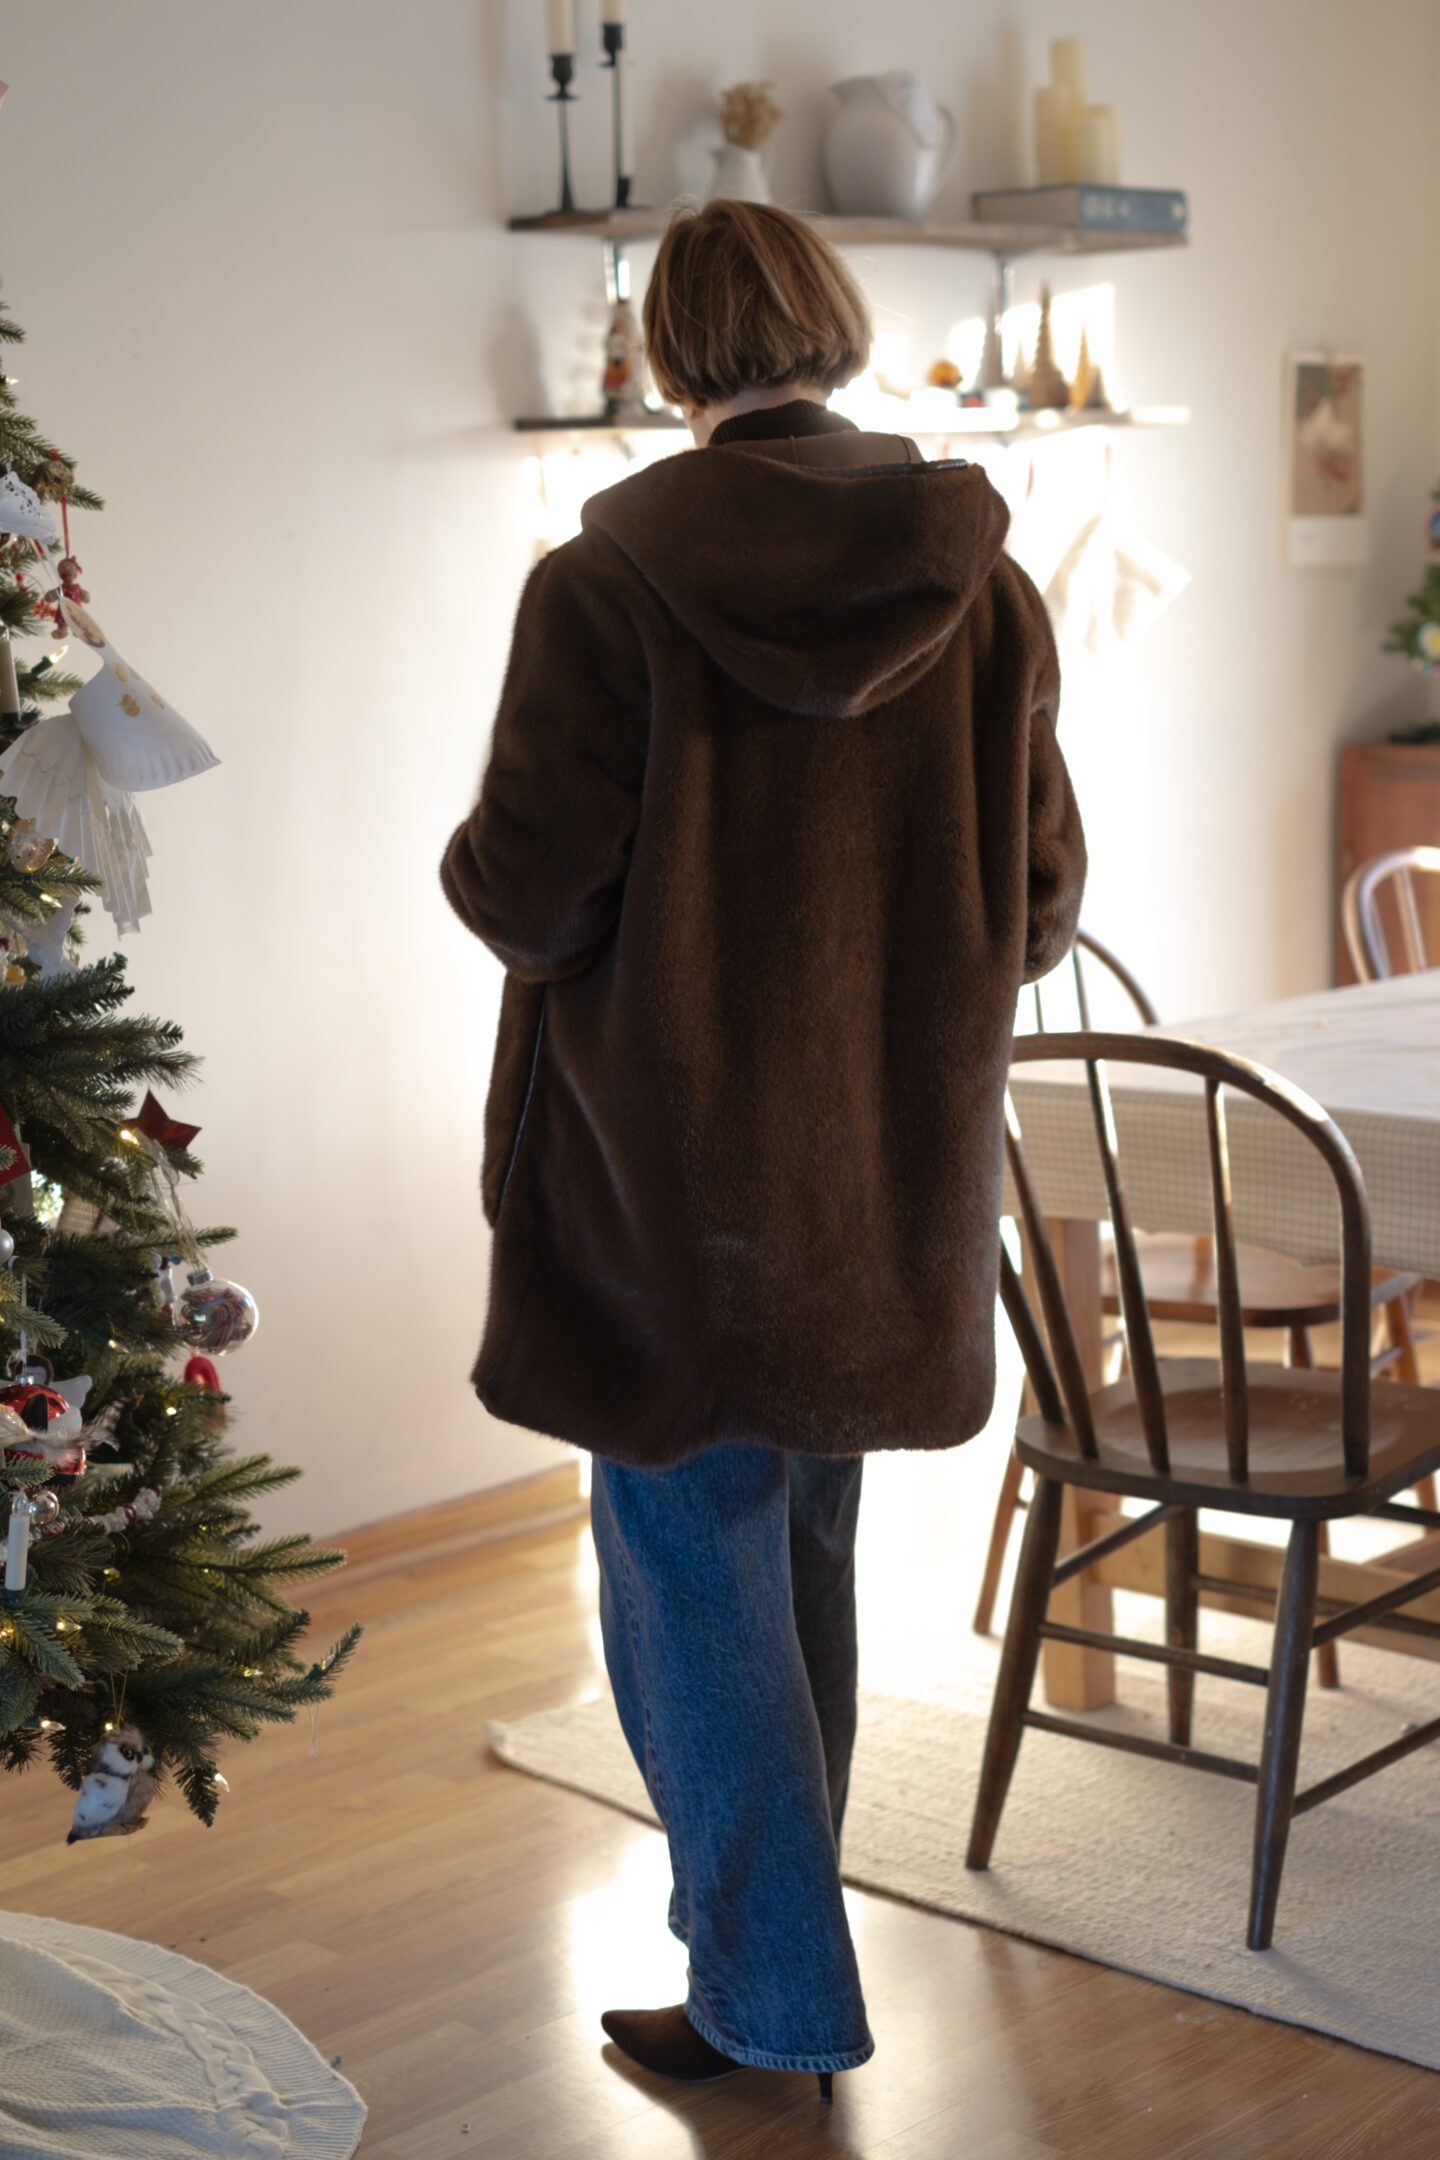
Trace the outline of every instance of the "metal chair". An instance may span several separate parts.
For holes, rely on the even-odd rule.
[[[1090,1395],[1040,1201],[1029,1174],[1013,1095],[1007,1098],[1006,1150],[1044,1330],[1006,1253],[1001,1256],[1001,1296],[1022,1351],[1038,1411],[1019,1420],[1015,1456],[1036,1477],[978,1787],[967,1865],[988,1867],[1023,1735],[1030,1728],[1256,1784],[1255,1848],[1247,1939],[1252,1949],[1269,1948],[1292,1819],[1440,1736],[1440,1716],[1410,1729],[1382,1749],[1296,1793],[1309,1652],[1361,1626],[1385,1628],[1409,1602],[1440,1587],[1440,1566],[1350,1608],[1317,1595],[1321,1525],[1358,1514],[1439,1527],[1440,1512],[1399,1504],[1394,1495],[1440,1468],[1440,1422],[1433,1393],[1398,1383],[1371,1389],[1371,1228],[1362,1179],[1347,1141],[1319,1106],[1257,1065],[1203,1046],[1159,1037],[1083,1032],[1021,1038],[1014,1062],[1083,1061],[1108,1200],[1129,1353],[1128,1377]],[[1340,1205],[1342,1362],[1338,1374],[1247,1363],[1227,1128],[1227,1098],[1242,1095],[1296,1127],[1324,1162]],[[1158,1359],[1116,1143],[1106,1060],[1189,1072],[1203,1081],[1218,1291],[1219,1359]],[[1203,1507],[1290,1523],[1269,1669],[1198,1650],[1199,1566],[1197,1511]],[[1050,1639],[1164,1664],[1168,1677],[1168,1739],[1163,1741],[1030,1709],[1039,1650]],[[1163,1645],[1054,1623],[1046,1617],[1051,1591],[1128,1542],[1164,1525],[1166,1541],[1166,1627]],[[1267,1688],[1260,1763],[1206,1753],[1192,1745],[1195,1681],[1202,1674]],[[1067,1484],[1143,1499],[1150,1508],[1057,1564],[1063,1493]]]
[[[1289,1364],[1308,1369],[1314,1365],[1311,1331],[1338,1322],[1341,1310],[1340,1276],[1334,1267],[1309,1267],[1261,1248],[1242,1245],[1237,1253],[1243,1325],[1248,1331],[1283,1331]],[[1176,1325],[1218,1326],[1220,1303],[1215,1247],[1208,1238],[1154,1235],[1137,1239],[1149,1311],[1154,1321]],[[1373,1369],[1417,1385],[1420,1378],[1410,1308],[1420,1277],[1381,1270],[1372,1285],[1372,1306],[1383,1312],[1386,1340],[1375,1354]],[[972,1624],[976,1634],[989,1634],[1015,1514],[1022,1506],[1022,1468],[1013,1453],[1005,1465]],[[1070,973],[1082,1029],[1091,1026],[1091,1011],[1085,960],[1097,963],[1123,992],[1143,1026],[1158,1026],[1157,1011],[1136,977],[1105,945],[1081,928],[1069,959],[1054,974]],[[1122,1313],[1114,1253],[1104,1255],[1102,1283],[1104,1312],[1115,1319]],[[1338,1656],[1331,1645],[1319,1657],[1319,1675],[1324,1686],[1338,1684]],[[1045,985],[1032,986],[1037,1032],[1045,1032]],[[1433,1483],[1420,1496],[1429,1507],[1440,1505]],[[1123,1331],[1108,1340],[1122,1346]]]
[[[1430,959],[1414,885],[1415,876],[1440,876],[1440,847],[1416,846],[1385,853],[1357,867],[1347,880],[1342,895],[1342,926],[1352,966],[1360,983],[1389,978],[1396,973],[1419,972],[1434,964]],[[1382,898],[1390,887],[1404,955],[1403,968],[1393,964],[1382,920]]]

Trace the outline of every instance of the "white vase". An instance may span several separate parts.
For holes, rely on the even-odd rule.
[[[709,199],[719,198],[768,204],[771,200],[768,180],[759,150],[726,143],[713,150],[715,172]]]
[[[881,75],[856,77],[832,85],[831,94],[839,101],[824,137],[824,165],[834,205],[842,214],[922,219],[929,209],[950,166],[957,143],[953,115],[936,104],[926,84],[911,71],[896,71]]]

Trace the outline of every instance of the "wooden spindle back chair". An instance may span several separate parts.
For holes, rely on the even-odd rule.
[[[1159,1016],[1143,986],[1116,954],[1084,928],[1078,928],[1070,954],[1050,976],[1029,986],[1036,1033],[1047,1032],[1046,1005],[1047,988],[1063,975],[1070,977],[1079,1026],[1085,1030],[1092,1026],[1090,987],[1087,961],[1095,963],[1102,974],[1112,979],[1126,997],[1140,1025],[1148,1027],[1159,1025]]]
[[[1378,1439],[1371,1385],[1371,1238],[1363,1182],[1348,1142],[1321,1108],[1279,1077],[1248,1061],[1198,1044],[1148,1036],[1081,1031],[1017,1041],[1015,1064],[1062,1060],[1083,1064],[1108,1206],[1130,1355],[1128,1377],[1090,1394],[1012,1092],[1007,1098],[1006,1150],[1038,1312],[1006,1253],[1001,1256],[1001,1296],[1024,1357],[1038,1412],[1019,1421],[1015,1454],[1036,1479],[1005,1643],[972,1834],[968,1865],[987,1866],[1024,1729],[1033,1727],[1255,1782],[1258,1790],[1249,1944],[1269,1946],[1291,1817],[1440,1734],[1440,1718],[1297,1799],[1295,1790],[1309,1651],[1359,1625],[1372,1625],[1440,1584],[1440,1567],[1401,1582],[1395,1591],[1316,1622],[1321,1525],[1334,1518],[1364,1513],[1440,1526],[1440,1512],[1396,1505],[1394,1495],[1440,1465],[1440,1424],[1432,1394],[1400,1384],[1383,1389]],[[1246,1363],[1227,1102],[1237,1095],[1284,1120],[1316,1151],[1336,1195],[1341,1235],[1341,1365],[1338,1374]],[[1197,1078],[1196,1115],[1204,1121],[1218,1292],[1219,1360],[1158,1358],[1124,1177],[1107,1066],[1110,1062],[1189,1073]],[[1291,1524],[1270,1670],[1198,1652],[1199,1575],[1197,1509],[1277,1517]],[[1164,1743],[1033,1711],[1028,1707],[1041,1646],[1048,1638],[1168,1665],[1170,1738]],[[1163,1523],[1167,1540],[1167,1639],[1164,1647],[1048,1622],[1050,1590]],[[1191,1747],[1194,1680],[1205,1672],[1269,1687],[1263,1757],[1258,1765],[1205,1754]],[[1071,1484],[1150,1501],[1150,1509],[1057,1564],[1063,1488]]]
[[[1313,1331],[1340,1322],[1340,1285],[1333,1269],[1311,1268],[1252,1246],[1241,1246],[1236,1259],[1244,1330],[1282,1335],[1290,1364],[1307,1369],[1314,1364]],[[1218,1252],[1208,1237],[1158,1236],[1139,1241],[1149,1320],[1174,1327],[1220,1327],[1228,1307],[1217,1274]],[[1157,1010],[1136,976],[1111,949],[1082,928],[1066,961],[1022,997],[1022,1017],[1033,1016],[1036,1033],[1046,1033],[1047,1017],[1061,1002],[1046,989],[1063,982],[1082,1029],[1092,1027],[1090,980],[1095,975],[1118,987],[1142,1027],[1159,1026]],[[1384,1270],[1372,1279],[1371,1306],[1383,1319],[1383,1341],[1372,1355],[1372,1368],[1417,1385],[1420,1378],[1411,1310],[1420,1278]],[[975,1633],[990,1633],[1015,1516],[1022,1506],[1023,1469],[1013,1454],[1006,1460],[972,1622]],[[1118,1255],[1106,1254],[1102,1304],[1107,1317],[1122,1325],[1104,1338],[1107,1353],[1120,1354],[1125,1344],[1123,1290],[1117,1278]],[[1339,1681],[1338,1653],[1333,1643],[1322,1650],[1317,1663],[1322,1684],[1334,1687]],[[1420,1495],[1425,1505],[1437,1506],[1437,1491],[1429,1484]]]
[[[1170,1469],[1163,1390],[1135,1232],[1131,1224],[1119,1159],[1107,1060],[1188,1072],[1203,1079],[1217,1281],[1217,1307],[1230,1479],[1239,1486],[1248,1483],[1248,1384],[1224,1092],[1226,1087],[1260,1102],[1298,1129],[1322,1157],[1335,1185],[1341,1224],[1341,1383],[1346,1416],[1344,1455],[1348,1475],[1363,1478],[1367,1474],[1370,1407],[1371,1252],[1368,1212],[1358,1166],[1344,1136],[1319,1106],[1288,1083],[1247,1060],[1203,1046],[1168,1038],[1083,1032],[1026,1037],[1015,1044],[1012,1063],[1083,1059],[1106,1192],[1133,1383],[1152,1471],[1167,1475]],[[1034,1356],[1040,1342],[1020,1279],[1007,1254],[1002,1259],[1001,1292],[1042,1412],[1054,1424],[1047,1407],[1061,1399],[1083,1460],[1095,1459],[1089,1398],[1046,1224],[1027,1168],[1013,1098],[1007,1097],[1006,1152],[1056,1371]]]
[[[1414,887],[1417,877],[1440,877],[1440,847],[1416,846],[1385,853],[1357,867],[1346,882],[1342,896],[1342,924],[1349,956],[1359,983],[1383,979],[1402,972],[1419,972],[1440,963],[1440,950],[1430,954]],[[1382,907],[1387,890],[1391,895],[1399,927],[1404,966],[1394,964],[1383,924]]]

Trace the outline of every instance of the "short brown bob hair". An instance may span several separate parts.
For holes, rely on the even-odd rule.
[[[869,313],[858,286],[838,254],[803,220],[771,206],[723,199],[677,213],[664,234],[644,301],[644,333],[650,370],[664,399],[686,408],[725,404],[747,389],[804,382],[833,390],[850,381],[866,365],[872,336]]]

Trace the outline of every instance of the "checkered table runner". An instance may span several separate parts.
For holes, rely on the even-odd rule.
[[[1440,1277],[1440,969],[1418,975],[1295,999],[1245,1013],[1165,1026],[1161,1032],[1245,1056],[1277,1072],[1318,1101],[1344,1133],[1358,1158],[1370,1204],[1375,1264]],[[1136,1228],[1205,1234],[1212,1227],[1203,1081],[1161,1069],[1110,1067],[1122,1173]],[[1240,1240],[1284,1252],[1307,1264],[1334,1261],[1339,1251],[1338,1212],[1329,1175],[1315,1149],[1277,1114],[1227,1090],[1236,1228]],[[1105,1193],[1082,1068],[1042,1064],[1015,1068],[1012,1092],[1030,1167],[1047,1216],[1098,1220],[1106,1214]],[[1007,1179],[1006,1209],[1016,1207]]]

